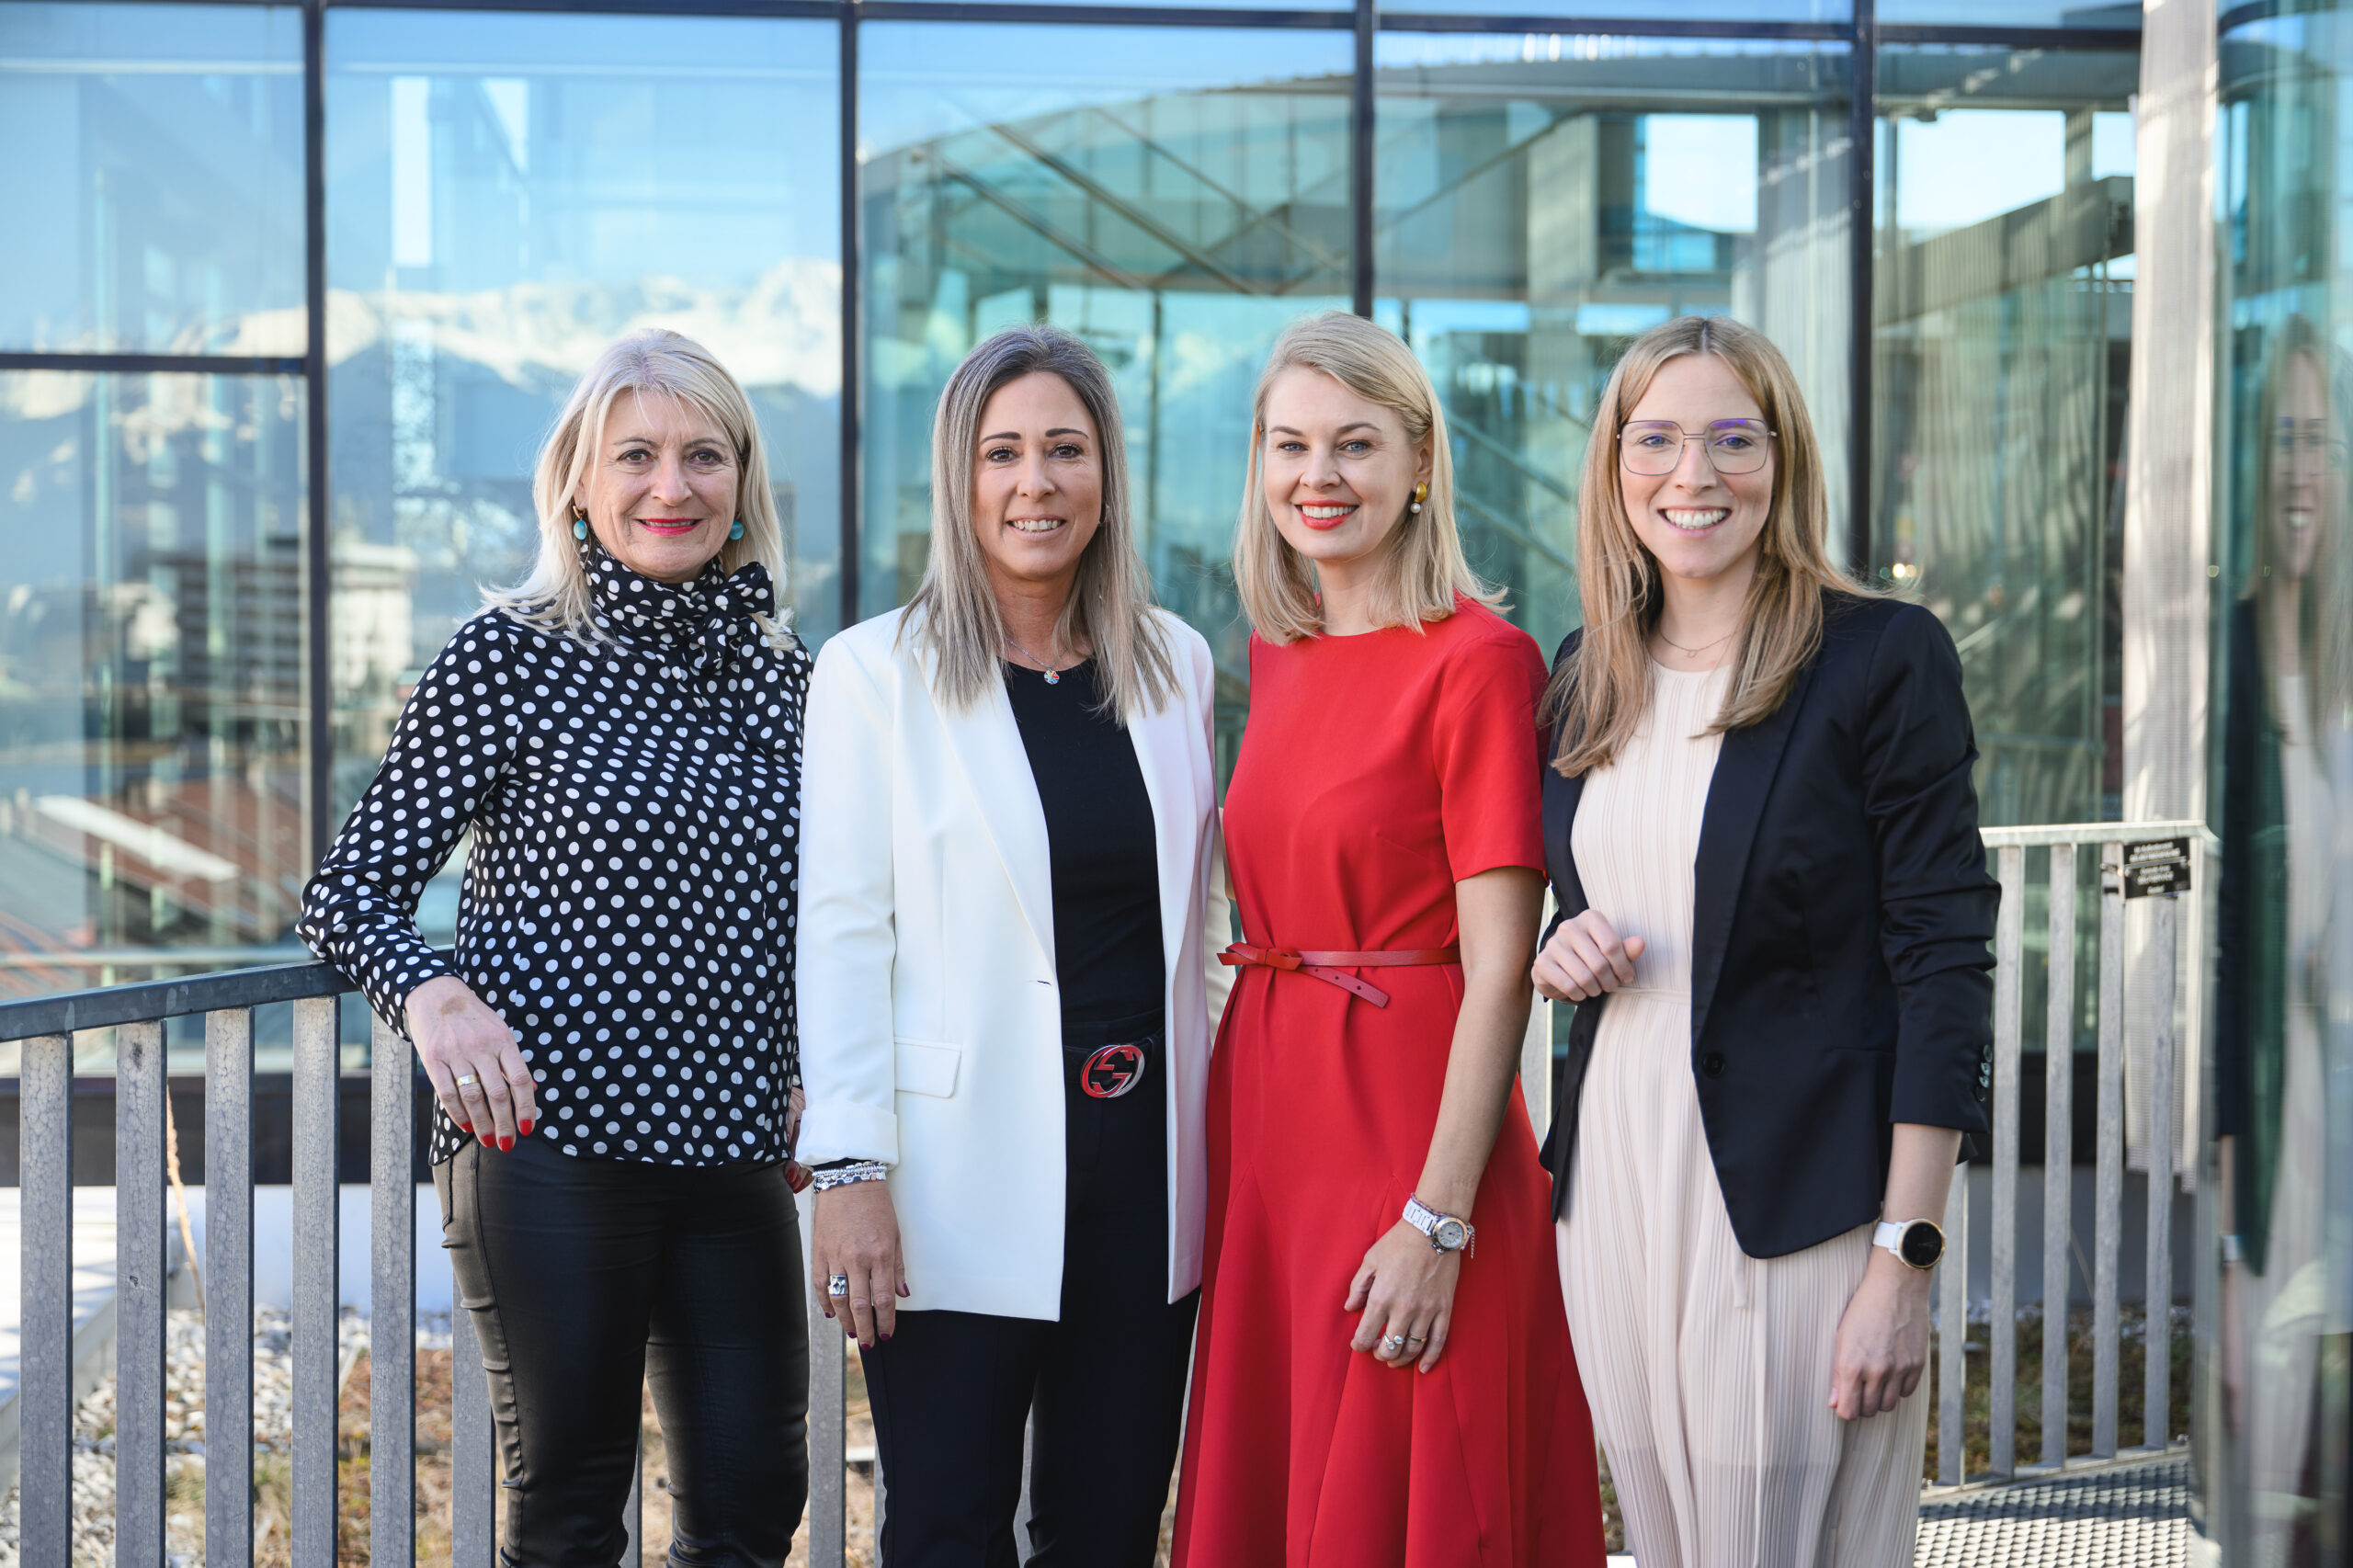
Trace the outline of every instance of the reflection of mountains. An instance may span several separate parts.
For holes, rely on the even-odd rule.
[[[396,289],[378,292],[335,289],[329,293],[328,342],[330,360],[337,364],[425,328],[435,351],[483,366],[517,387],[570,383],[615,338],[642,327],[659,326],[679,331],[708,347],[747,386],[793,385],[824,399],[838,392],[841,369],[840,267],[835,260],[789,256],[744,287],[698,285],[661,274],[622,282],[533,280],[469,292]]]

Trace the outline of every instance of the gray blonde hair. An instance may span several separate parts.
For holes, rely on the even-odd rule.
[[[540,540],[535,563],[521,583],[485,592],[485,603],[524,623],[592,642],[601,641],[571,508],[584,491],[614,403],[625,392],[668,398],[702,415],[718,426],[734,449],[738,476],[737,511],[745,537],[724,542],[715,559],[726,573],[756,561],[767,569],[781,607],[787,591],[782,537],[756,418],[741,384],[706,348],[676,332],[655,328],[631,334],[607,347],[574,386],[538,456],[532,486]],[[787,617],[758,618],[772,646],[790,641]]]
[[[1254,394],[1251,448],[1233,558],[1239,599],[1257,635],[1281,644],[1323,632],[1324,623],[1309,562],[1280,536],[1267,504],[1262,475],[1267,398],[1279,376],[1299,367],[1328,374],[1357,396],[1396,414],[1414,447],[1429,446],[1432,465],[1422,512],[1406,514],[1386,537],[1381,578],[1370,609],[1376,625],[1415,628],[1453,615],[1459,596],[1494,606],[1504,597],[1475,575],[1463,552],[1455,519],[1450,448],[1439,400],[1427,372],[1410,348],[1393,334],[1360,317],[1336,311],[1299,319],[1277,338]]]
[[[1074,646],[1081,631],[1092,645],[1106,710],[1125,720],[1168,700],[1177,687],[1175,660],[1165,631],[1156,620],[1149,583],[1136,543],[1121,419],[1108,371],[1076,335],[1055,326],[1036,324],[1007,327],[975,347],[950,376],[938,403],[933,432],[931,543],[926,571],[899,631],[934,662],[934,692],[952,707],[971,708],[1001,681],[1005,630],[973,523],[973,472],[982,416],[989,400],[999,389],[1032,374],[1051,372],[1068,385],[1094,421],[1102,456],[1101,518],[1081,561],[1055,631],[1061,646]]]

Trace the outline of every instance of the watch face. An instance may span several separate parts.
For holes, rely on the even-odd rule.
[[[1925,1221],[1915,1222],[1905,1227],[1899,1244],[1899,1255],[1904,1262],[1915,1268],[1924,1270],[1934,1267],[1941,1260],[1945,1248],[1944,1238],[1936,1226]]]
[[[1466,1229],[1461,1220],[1449,1217],[1439,1221],[1432,1231],[1432,1239],[1439,1248],[1450,1251],[1462,1249],[1466,1241]]]

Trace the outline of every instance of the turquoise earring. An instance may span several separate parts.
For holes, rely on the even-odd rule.
[[[739,517],[733,522],[729,535],[730,540],[739,540],[745,536],[745,528],[743,522]]]
[[[589,530],[585,517],[575,517],[572,528],[576,540],[584,541],[587,539]]]

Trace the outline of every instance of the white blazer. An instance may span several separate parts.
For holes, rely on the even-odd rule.
[[[1010,701],[1000,684],[970,710],[949,711],[934,697],[928,662],[899,639],[903,609],[868,620],[830,639],[818,657],[807,700],[796,987],[801,1059],[807,1097],[798,1157],[811,1164],[852,1157],[887,1162],[911,1296],[903,1305],[1055,1321],[1059,1314],[1065,1231],[1064,1073],[1046,820]],[[1136,716],[1128,728],[1153,810],[1158,851],[1168,1074],[1169,1301],[1199,1284],[1206,1201],[1205,1099],[1211,1036],[1231,980],[1214,959],[1229,938],[1211,753],[1212,661],[1204,639],[1176,618],[1155,611],[1175,655],[1178,688],[1165,707]]]

